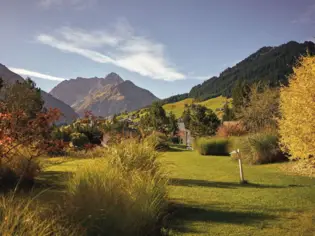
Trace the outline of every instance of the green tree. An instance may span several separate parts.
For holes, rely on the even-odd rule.
[[[245,83],[247,82],[240,80],[238,80],[233,88],[232,93],[233,105],[233,109],[234,113],[238,113],[240,109],[241,109],[248,100],[249,92],[250,92],[250,88],[248,84]]]
[[[26,113],[28,118],[35,118],[36,114],[42,111],[43,109],[44,102],[41,97],[41,93],[40,89],[36,87],[36,84],[32,80],[28,78],[28,79],[22,82],[17,82],[14,84],[8,86],[4,89],[3,96],[3,101],[6,105],[8,112],[13,112],[22,111]]]
[[[178,122],[174,113],[170,112],[168,116],[169,122],[168,121],[169,125],[169,132],[172,134],[170,135],[175,135],[179,128],[178,126]]]
[[[167,125],[169,120],[168,119],[166,115],[166,113],[161,104],[162,103],[156,102],[154,102],[151,106],[149,110],[150,121],[150,125],[152,125],[153,129],[157,131],[159,131],[165,133],[165,125]]]
[[[190,129],[191,113],[190,108],[189,106],[185,106],[184,113],[183,111],[182,118],[186,128],[189,129]]]
[[[223,108],[223,114],[222,121],[231,121],[235,119],[235,115],[233,109],[229,108],[228,104],[226,103]]]
[[[258,83],[251,86],[249,95],[248,100],[244,102],[243,106],[238,109],[237,118],[241,120],[245,128],[249,131],[253,133],[268,129],[271,131],[277,131],[277,124],[276,119],[279,118],[279,93],[278,89],[271,88],[266,84]]]
[[[214,135],[221,122],[214,112],[212,110],[200,105],[192,105],[191,110],[190,130],[193,136],[198,137],[213,135]]]

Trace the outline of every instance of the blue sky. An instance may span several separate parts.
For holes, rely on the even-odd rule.
[[[161,98],[189,91],[191,87],[235,64],[263,46],[275,46],[293,40],[300,42],[313,39],[315,35],[315,2],[311,0],[216,0],[161,0],[157,1],[145,0],[36,0],[0,0],[0,62],[19,74],[33,78],[41,88],[47,91],[64,79],[80,77],[102,77],[111,72],[116,72],[124,79],[130,80],[139,86],[148,89]]]

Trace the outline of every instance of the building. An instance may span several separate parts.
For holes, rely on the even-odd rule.
[[[190,130],[186,129],[185,126],[184,122],[179,121],[178,124],[179,131],[178,132],[178,136],[180,140],[180,143],[185,145],[189,147],[193,146],[192,145],[192,142],[193,138],[192,138]]]

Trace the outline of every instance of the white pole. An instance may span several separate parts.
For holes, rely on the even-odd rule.
[[[239,163],[240,175],[241,183],[244,183],[244,174],[243,173],[242,162],[240,158],[238,159]]]

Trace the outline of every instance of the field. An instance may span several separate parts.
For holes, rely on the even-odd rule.
[[[274,164],[255,166],[244,166],[244,173],[249,185],[239,185],[238,167],[236,162],[231,161],[229,157],[201,156],[196,152],[176,149],[165,153],[162,158],[163,163],[167,169],[170,177],[169,185],[171,205],[171,211],[168,220],[169,235],[304,235],[314,235],[315,229],[313,219],[315,219],[315,187],[313,178],[287,175],[279,169],[288,164]],[[52,158],[45,162],[45,170],[38,179],[42,186],[50,189],[41,196],[45,200],[58,201],[58,196],[62,196],[62,181],[67,177],[69,172],[74,171],[78,165],[83,165],[91,160],[87,159],[72,159]]]
[[[230,107],[231,105],[232,100],[222,96],[217,97],[209,99],[205,101],[199,102],[196,101],[192,98],[188,98],[178,102],[174,103],[170,103],[163,105],[163,107],[167,114],[171,112],[175,114],[176,118],[180,118],[185,108],[185,105],[198,104],[202,105],[208,108],[213,110],[219,117],[222,115],[222,111],[216,111],[216,109],[221,108],[223,108],[225,102],[229,102],[228,103]],[[140,110],[136,111],[129,112],[128,114],[121,114],[121,115],[117,117],[120,119],[124,119],[128,117],[131,117],[139,113],[139,117],[144,116],[142,115],[146,114],[145,108]],[[136,121],[139,121],[139,118],[135,118],[132,120]]]
[[[193,104],[193,103],[202,105],[214,111],[218,108],[223,108],[224,103],[226,102],[231,103],[231,99],[227,99],[226,97],[218,96],[220,97],[212,98],[202,102],[197,102],[193,100],[195,99],[189,98],[175,103],[165,104],[163,107],[167,113],[172,112],[174,113],[177,118],[179,118],[182,114],[184,110],[185,106],[185,105],[189,105]],[[221,112],[217,112],[219,116],[220,113]]]

